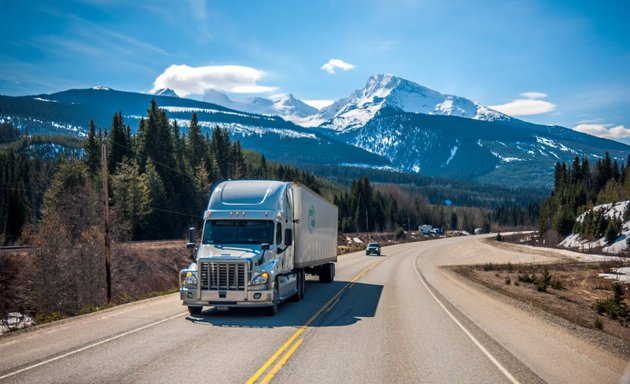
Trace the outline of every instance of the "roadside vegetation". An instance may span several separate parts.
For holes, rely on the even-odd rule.
[[[525,307],[530,306],[543,310],[582,327],[603,332],[622,340],[621,346],[625,345],[624,353],[630,353],[630,314],[628,294],[628,284],[604,279],[598,274],[610,272],[611,268],[625,266],[624,261],[616,261],[581,263],[577,262],[552,264],[520,263],[489,263],[478,265],[450,267],[454,271],[471,280],[509,297],[519,300]]]

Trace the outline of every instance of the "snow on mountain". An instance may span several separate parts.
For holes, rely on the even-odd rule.
[[[338,100],[330,106],[322,109],[318,117],[323,120],[328,120],[320,126],[338,131],[346,131],[362,127],[370,120],[384,107],[392,107],[406,112],[436,115],[454,116],[487,121],[505,121],[512,120],[511,117],[462,97],[446,95],[405,79],[389,74],[381,74],[371,76],[362,90],[355,90],[347,98]]]
[[[298,124],[302,123],[304,119],[315,115],[319,112],[317,109],[297,99],[291,94],[280,95],[271,99],[256,97],[239,100],[237,99],[231,99],[226,95],[216,90],[209,90],[204,95],[204,101],[223,106],[232,109],[252,113],[264,115],[278,115],[284,119]]]
[[[148,93],[158,96],[164,96],[175,97],[179,97],[175,91],[169,88],[162,88],[155,90]]]

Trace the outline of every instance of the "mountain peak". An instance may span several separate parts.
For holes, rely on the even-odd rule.
[[[173,89],[169,88],[162,88],[149,92],[152,94],[158,96],[164,96],[175,97],[179,97],[175,91]]]
[[[377,112],[386,107],[394,108],[406,112],[439,115],[454,116],[486,121],[503,120],[510,120],[510,117],[476,103],[466,98],[444,94],[392,74],[376,74],[369,77],[364,88],[353,92],[348,98],[338,100],[329,107],[322,110],[321,117],[329,121],[321,125],[326,128],[331,128],[337,131],[344,131],[360,128],[375,116]]]

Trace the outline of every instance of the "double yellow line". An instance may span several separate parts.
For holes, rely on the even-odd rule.
[[[300,346],[304,340],[304,337],[297,339],[309,326],[314,321],[324,312],[330,311],[339,301],[340,296],[351,287],[370,270],[381,263],[386,259],[382,259],[371,264],[357,275],[328,301],[277,350],[259,369],[254,375],[249,378],[246,384],[254,384],[284,352],[289,348],[287,352],[282,357],[259,383],[264,384],[269,383],[276,374]]]

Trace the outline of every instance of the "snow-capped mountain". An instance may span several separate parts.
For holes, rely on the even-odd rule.
[[[403,112],[418,113],[433,115],[453,116],[486,121],[509,121],[515,119],[465,98],[457,96],[443,94],[408,80],[389,74],[378,74],[370,77],[363,89],[354,91],[346,98],[338,100],[330,106],[323,108],[316,118],[311,119],[316,122],[325,121],[319,127],[332,129],[339,132],[360,128],[373,118],[383,108],[394,108]]]
[[[176,97],[180,97],[177,94],[173,89],[169,88],[162,88],[155,90],[148,93],[158,96],[163,96]]]
[[[210,134],[215,127],[225,128],[234,140],[240,140],[242,147],[264,154],[268,160],[294,164],[343,164],[356,163],[377,167],[390,166],[389,162],[381,157],[308,128],[298,126],[279,117],[241,112],[211,103],[166,95],[170,92],[165,91],[160,95],[120,91],[101,86],[88,89],[73,89],[51,94],[24,96],[0,96],[0,123],[11,123],[17,128],[32,135],[61,135],[85,137],[92,119],[98,128],[107,131],[111,126],[113,113],[120,111],[123,115],[124,121],[135,133],[141,119],[145,117],[152,100],[156,101],[159,107],[167,112],[168,118],[177,122],[181,133],[185,133],[194,111],[204,134]],[[275,101],[279,109],[291,110],[292,96]]]
[[[204,95],[204,101],[223,106],[228,108],[251,113],[266,115],[277,115],[286,120],[299,124],[306,118],[313,116],[319,112],[316,108],[308,105],[300,100],[295,98],[291,93],[279,96],[272,99],[257,97],[249,98],[241,100],[231,99],[226,95],[216,90],[209,90]]]

